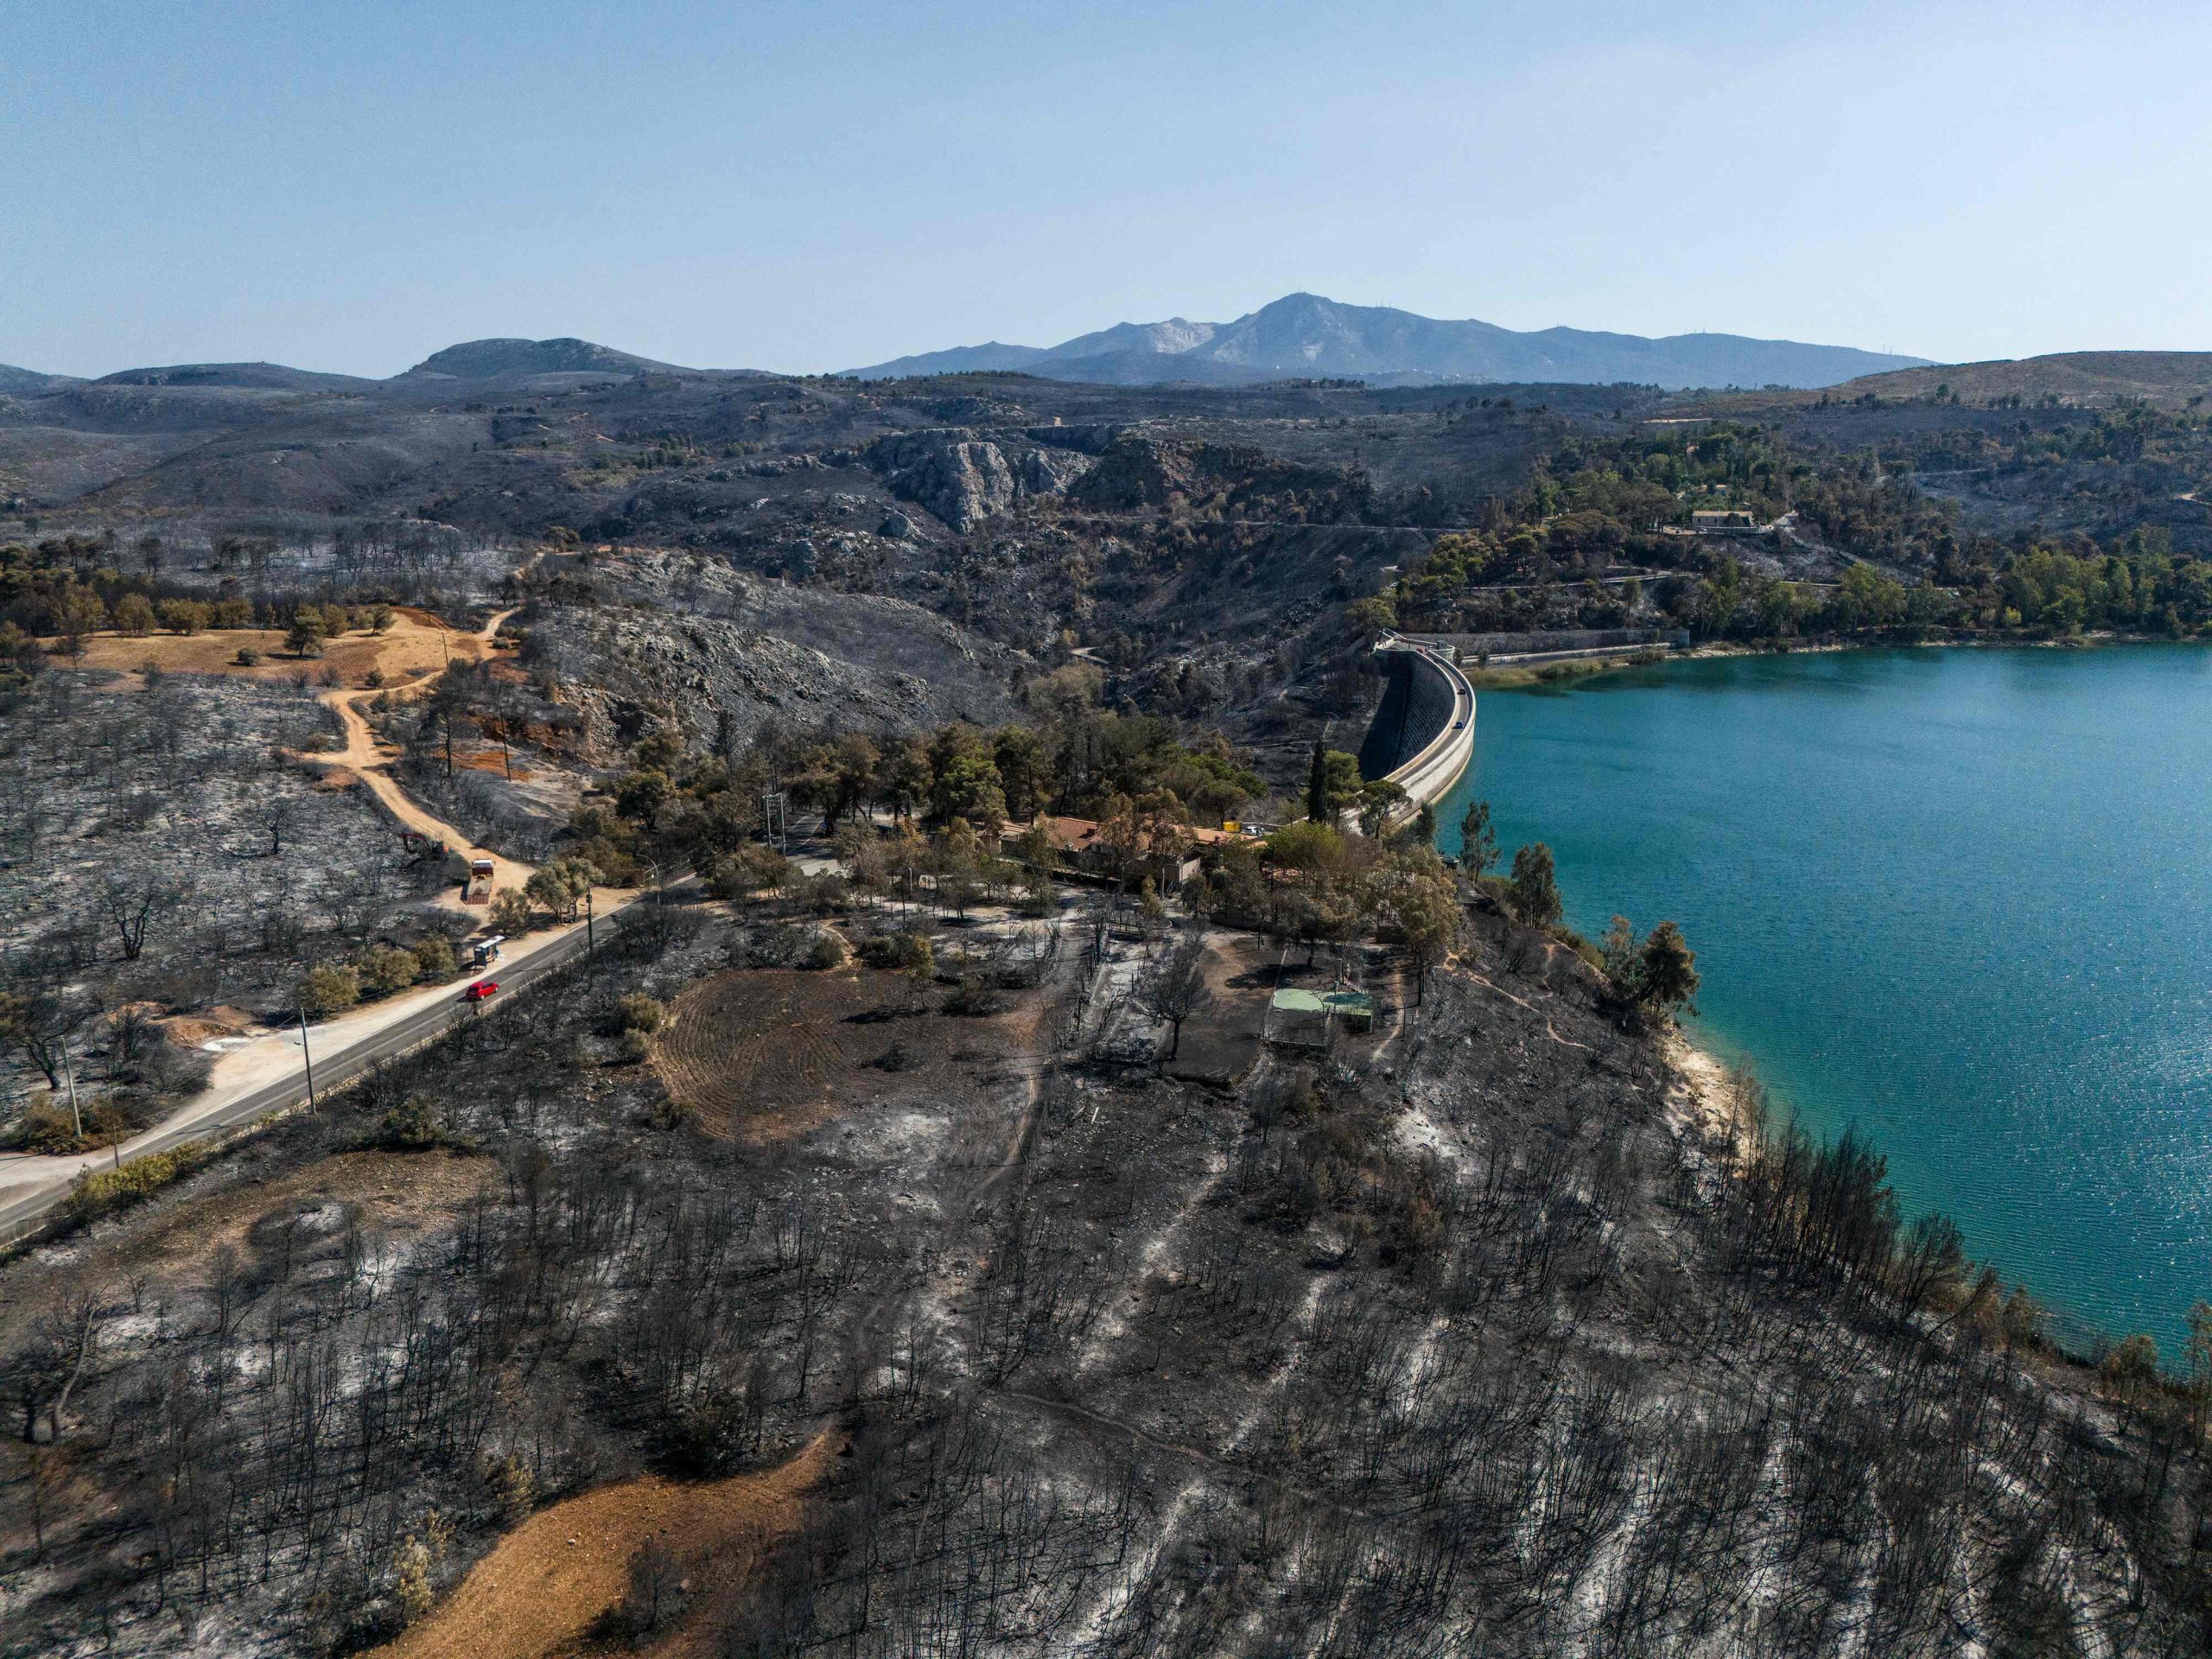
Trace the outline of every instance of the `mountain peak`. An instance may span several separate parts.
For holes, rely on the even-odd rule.
[[[1014,371],[1052,378],[1131,385],[1185,381],[1231,384],[1303,377],[1356,378],[1381,384],[1506,383],[1655,384],[1668,388],[1781,385],[1817,388],[1874,372],[1917,366],[1926,360],[1848,348],[1724,335],[1685,335],[1660,340],[1562,327],[1523,334],[1477,320],[1438,320],[1393,308],[1355,306],[1299,289],[1223,325],[1176,318],[1153,323],[1124,322],[1044,348],[995,344],[925,353],[847,372],[863,378],[982,371]]]

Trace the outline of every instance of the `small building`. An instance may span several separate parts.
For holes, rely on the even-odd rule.
[[[1271,1000],[1266,1029],[1268,1041],[1296,1047],[1326,1048],[1338,1029],[1356,1033],[1369,1032],[1373,1027],[1377,1008],[1372,995],[1342,985],[1321,992],[1301,987],[1278,988]]]
[[[1134,859],[1142,876],[1149,877],[1158,891],[1178,887],[1198,873],[1205,849],[1238,842],[1243,837],[1233,831],[1139,822],[1135,828],[1136,845],[1118,844],[1111,827],[1090,819],[1041,815],[1033,825],[1009,822],[1001,828],[1001,844],[1016,841],[1035,828],[1043,830],[1059,867],[1069,874],[1115,881],[1122,874],[1125,861]]]
[[[1695,509],[1691,512],[1691,527],[1694,532],[1707,533],[1754,531],[1758,528],[1753,515],[1746,509]]]

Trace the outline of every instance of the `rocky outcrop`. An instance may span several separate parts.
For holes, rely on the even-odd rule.
[[[1312,466],[1284,459],[1250,446],[1160,438],[1128,431],[1107,442],[1095,463],[1068,487],[1069,497],[1086,506],[1104,511],[1134,511],[1169,505],[1178,501],[1211,500],[1233,516],[1283,518],[1318,523],[1357,521],[1365,512],[1372,488],[1363,474],[1355,469]]]
[[[1022,497],[1061,493],[1090,468],[1090,458],[1068,449],[1007,443],[958,428],[898,435],[878,440],[865,452],[871,465],[886,475],[893,495],[920,505],[956,531],[965,531],[986,518],[1005,512]]]
[[[583,714],[593,758],[609,759],[643,729],[652,710],[671,710],[695,743],[711,740],[723,714],[738,736],[749,736],[766,723],[869,731],[925,731],[960,717],[989,727],[1012,717],[1010,687],[1029,660],[918,607],[882,595],[844,593],[761,580],[696,556],[645,550],[609,563],[601,578],[620,601],[593,607],[545,607],[529,622],[535,659],[553,671]]]

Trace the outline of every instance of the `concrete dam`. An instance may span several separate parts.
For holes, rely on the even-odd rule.
[[[1408,797],[1400,817],[1410,817],[1422,805],[1435,805],[1451,791],[1472,760],[1476,703],[1472,689],[1447,648],[1431,647],[1386,632],[1375,646],[1386,678],[1385,690],[1358,753],[1359,771],[1363,780],[1387,779],[1399,785]]]

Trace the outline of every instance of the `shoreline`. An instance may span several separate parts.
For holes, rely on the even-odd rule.
[[[1740,1162],[1754,1149],[1759,1125],[1747,1119],[1732,1082],[1729,1068],[1713,1053],[1693,1042],[1677,1024],[1658,1044],[1670,1081],[1667,1099],[1678,1128],[1696,1130],[1703,1141],[1725,1145],[1731,1158]]]
[[[1839,653],[1864,651],[1972,650],[2087,650],[2118,645],[2212,645],[2212,638],[2099,631],[2071,638],[1947,637],[1916,640],[1830,640],[1758,643],[1710,641],[1683,650],[1643,648],[1612,656],[1569,659],[1528,666],[1508,664],[1492,668],[1463,665],[1463,671],[1477,691],[1522,690],[1564,683],[1603,674],[1689,661]]]

